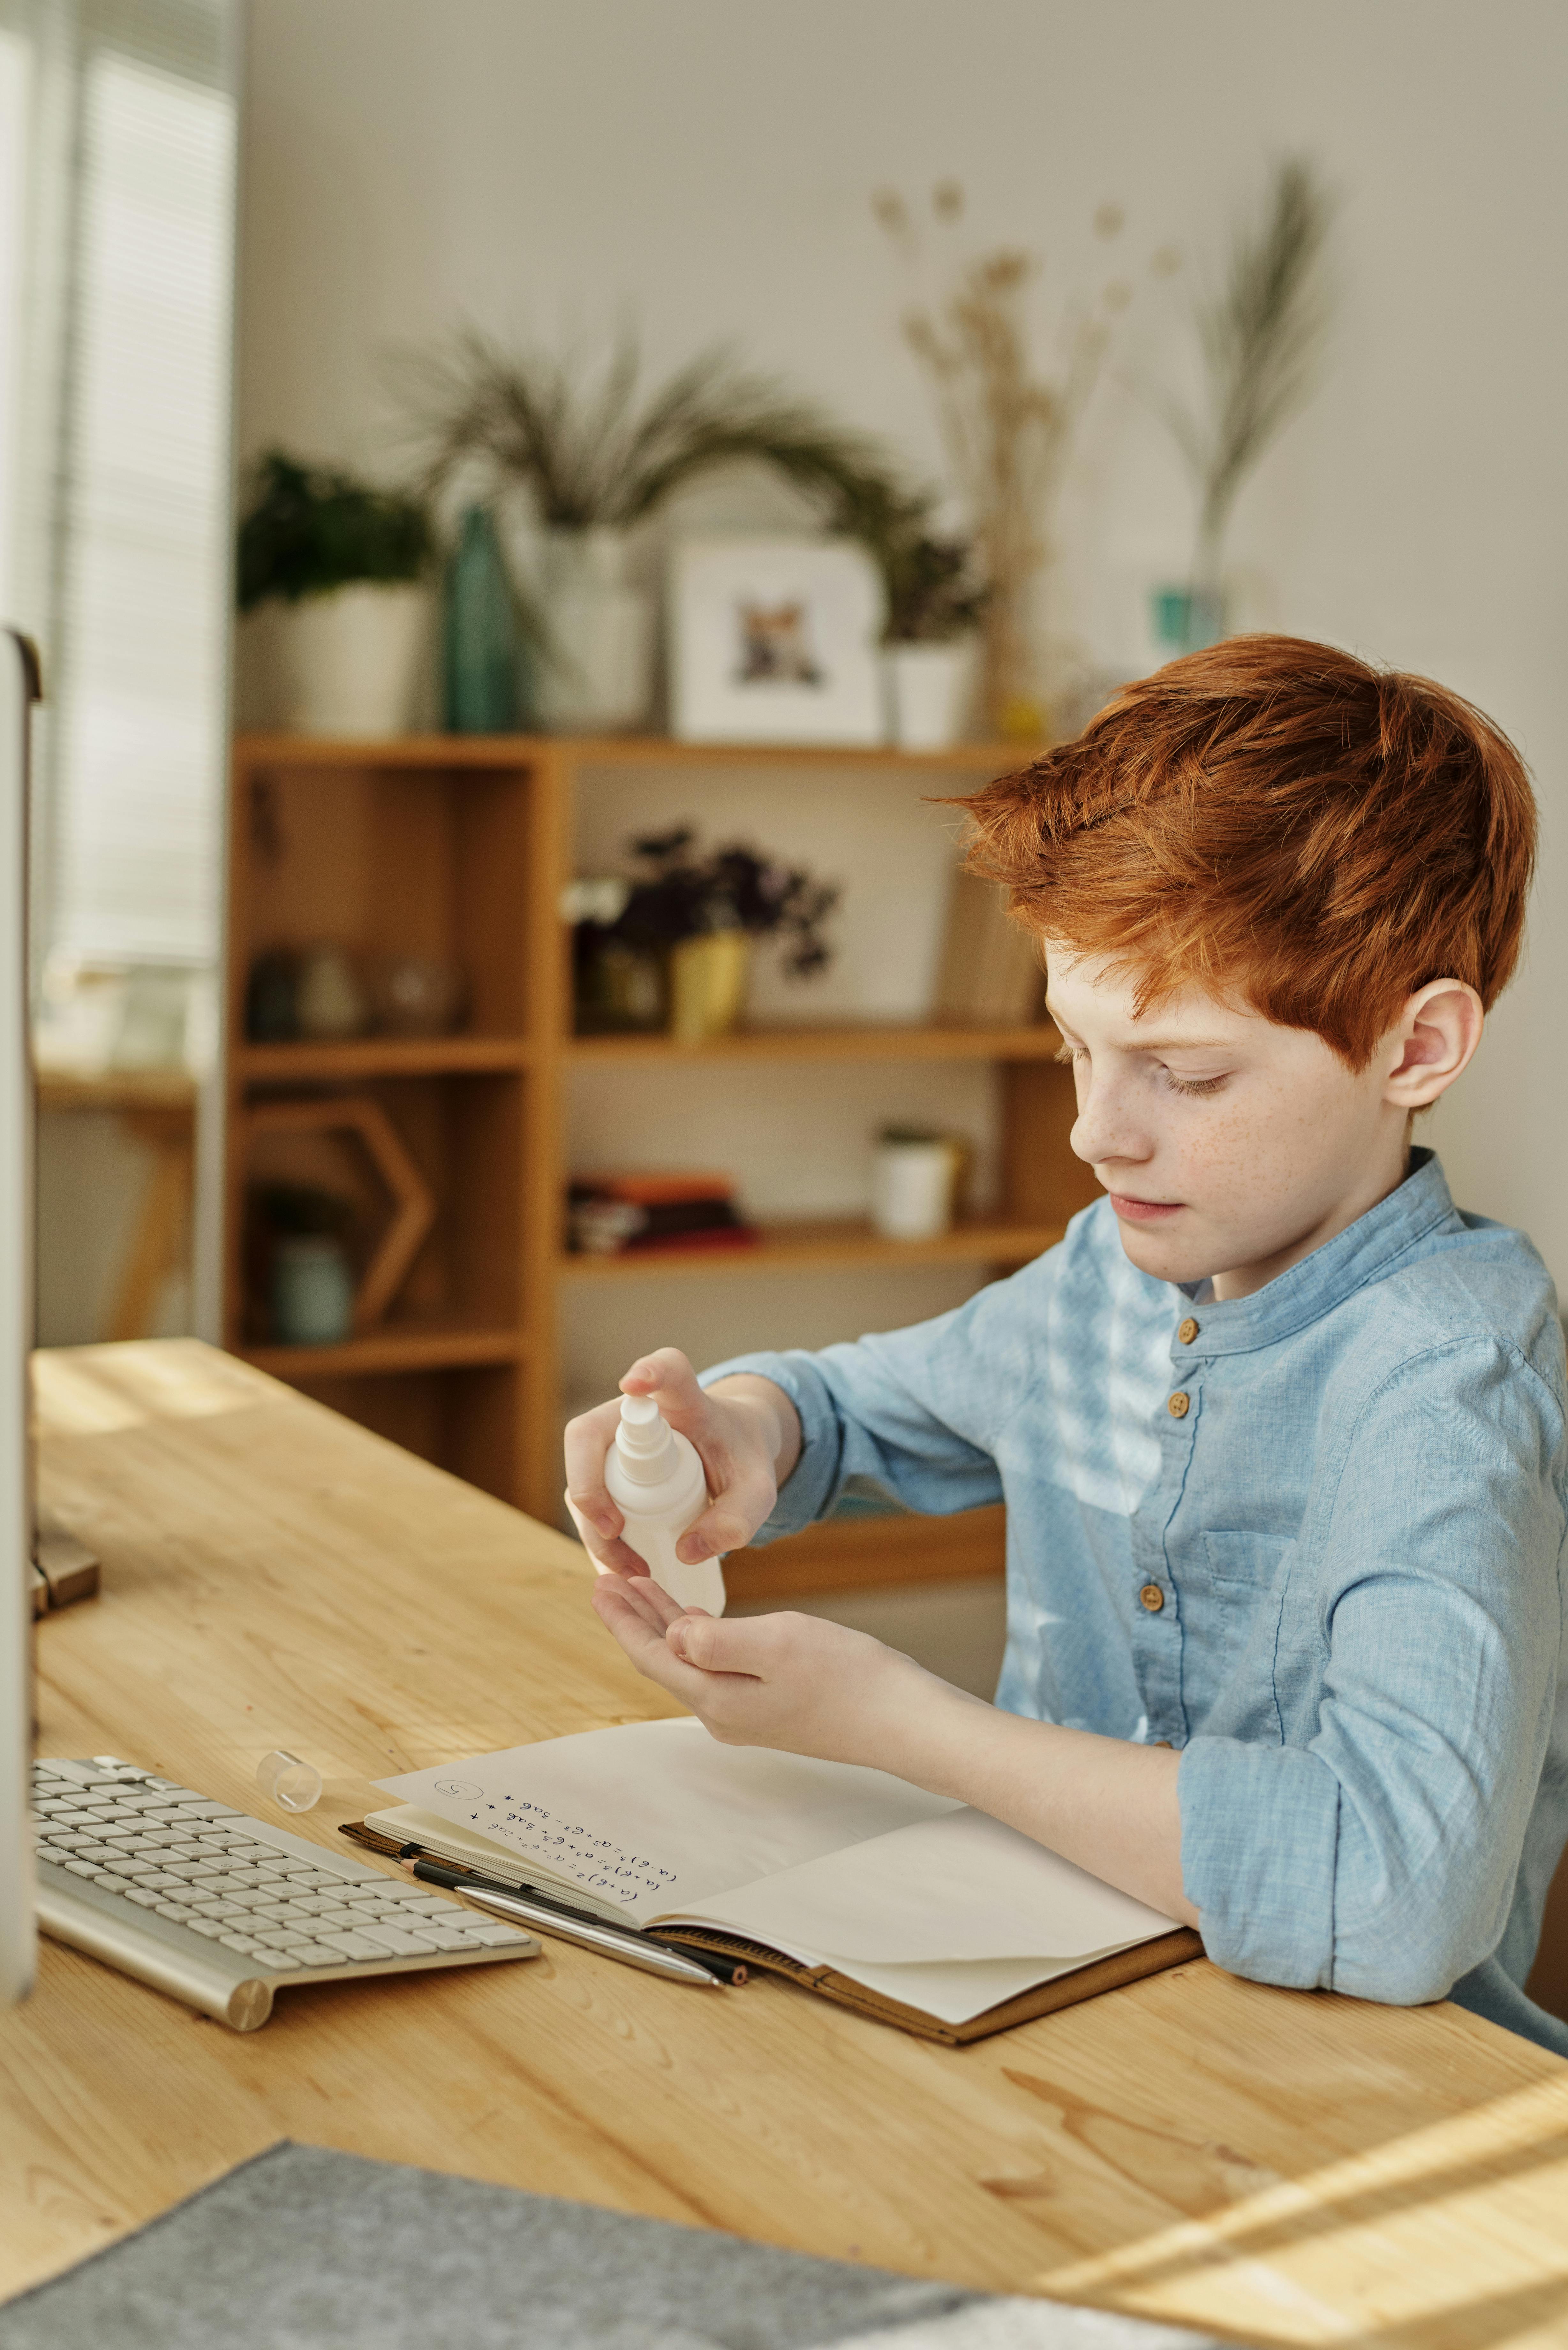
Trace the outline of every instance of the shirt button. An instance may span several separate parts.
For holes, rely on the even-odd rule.
[[[1164,1594],[1158,1585],[1150,1583],[1144,1586],[1140,1591],[1139,1597],[1143,1607],[1151,1614],[1160,1612],[1164,1605]]]
[[[1189,1345],[1195,1340],[1199,1332],[1199,1326],[1197,1320],[1191,1317],[1187,1317],[1181,1323],[1177,1333],[1179,1343],[1185,1346]]]
[[[1190,1398],[1186,1392],[1179,1391],[1168,1397],[1168,1409],[1172,1418],[1179,1420],[1187,1415],[1190,1407]]]

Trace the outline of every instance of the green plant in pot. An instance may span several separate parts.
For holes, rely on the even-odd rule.
[[[883,657],[891,739],[905,750],[936,753],[962,739],[976,692],[978,634],[989,591],[976,571],[974,546],[964,538],[939,539],[918,531],[897,536],[877,553],[888,597]]]
[[[418,416],[431,486],[476,469],[506,494],[514,524],[542,540],[535,595],[545,633],[535,699],[543,723],[563,731],[612,731],[646,722],[652,695],[652,601],[626,577],[628,536],[655,516],[677,491],[726,465],[759,463],[793,484],[825,526],[870,542],[912,526],[927,504],[877,445],[773,378],[743,369],[722,349],[703,353],[646,392],[636,348],[624,339],[598,369],[537,350],[514,353],[471,331],[446,352],[413,365],[405,380]]]
[[[752,941],[764,936],[780,941],[785,973],[803,980],[826,968],[832,956],[824,926],[840,899],[838,888],[739,844],[699,855],[691,827],[632,843],[641,874],[580,881],[569,889],[564,910],[575,922],[574,956],[579,1031],[664,1026],[680,1040],[694,1044],[734,1028],[742,1007]]]
[[[431,532],[423,501],[399,492],[378,488],[344,472],[310,466],[275,448],[261,455],[251,472],[237,537],[237,601],[243,615],[271,608],[281,723],[311,733],[379,737],[402,733],[411,722],[429,635]]]

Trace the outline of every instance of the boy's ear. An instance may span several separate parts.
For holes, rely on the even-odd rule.
[[[1484,1008],[1475,988],[1454,978],[1441,978],[1427,983],[1408,998],[1386,1044],[1385,1098],[1402,1108],[1412,1111],[1434,1103],[1465,1069],[1479,1045],[1484,1024]]]

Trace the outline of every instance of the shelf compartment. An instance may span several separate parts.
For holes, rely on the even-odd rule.
[[[431,1322],[391,1323],[359,1337],[327,1346],[246,1345],[238,1350],[246,1362],[289,1383],[363,1375],[381,1376],[514,1362],[525,1349],[517,1328]]]
[[[664,1035],[610,1035],[573,1037],[566,1049],[576,1066],[717,1060],[961,1060],[1020,1061],[1053,1060],[1061,1046],[1054,1026],[975,1026],[891,1023],[741,1030],[698,1044],[683,1043]]]
[[[761,1241],[753,1246],[707,1250],[628,1251],[617,1255],[562,1254],[557,1264],[562,1277],[594,1280],[770,1274],[830,1266],[888,1267],[935,1263],[1022,1263],[1042,1253],[1062,1238],[1065,1226],[987,1218],[966,1220],[932,1240],[915,1242],[886,1240],[866,1220],[817,1220],[763,1224]]]
[[[529,1066],[534,1053],[528,1041],[517,1037],[463,1034],[429,1038],[372,1036],[331,1042],[297,1042],[236,1045],[232,1057],[234,1073],[247,1084],[329,1082],[366,1077],[475,1073],[514,1070]]]
[[[519,907],[532,893],[528,813],[535,786],[526,757],[476,762],[453,754],[436,761],[409,762],[360,746],[306,742],[287,745],[243,742],[237,754],[232,902],[234,1034],[242,1030],[246,976],[257,954],[330,941],[367,964],[408,954],[457,963],[463,972],[475,1039],[515,1037],[528,1029],[524,958],[519,951]]]

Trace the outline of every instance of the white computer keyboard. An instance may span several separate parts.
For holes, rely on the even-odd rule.
[[[266,2021],[275,1990],[285,1984],[389,1974],[536,1955],[539,1945],[523,1930],[465,1908],[421,1883],[398,1878],[115,1758],[36,1761],[33,1779],[40,1929],[244,2031]]]

